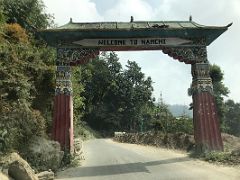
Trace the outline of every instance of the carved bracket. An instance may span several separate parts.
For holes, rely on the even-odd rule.
[[[88,62],[91,58],[95,58],[99,53],[99,50],[95,49],[88,49],[90,48],[85,49],[81,48],[58,48],[57,51],[57,58],[56,65],[57,63],[56,80],[56,84],[55,95],[63,94],[70,95],[72,94],[71,72],[71,66],[77,65],[80,64],[84,64]]]
[[[88,62],[90,59],[95,58],[98,54],[99,56],[99,51],[98,49],[84,48],[58,48],[57,51],[57,65],[65,65],[72,66],[80,64],[84,64]]]
[[[193,64],[203,62],[207,62],[207,52],[206,47],[202,47],[200,46],[198,47],[165,47],[162,49],[163,53],[167,54],[171,57],[187,64]]]

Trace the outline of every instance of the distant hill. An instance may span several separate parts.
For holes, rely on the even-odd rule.
[[[185,105],[181,105],[175,104],[177,105],[168,105],[168,108],[172,114],[176,117],[181,116],[184,114],[190,117],[193,117],[192,110],[187,109],[190,107]]]

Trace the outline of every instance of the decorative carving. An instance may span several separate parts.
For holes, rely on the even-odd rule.
[[[98,49],[82,48],[58,48],[57,51],[57,65],[71,65],[69,66],[80,64],[84,64],[88,62],[91,58],[95,58],[99,53],[99,51]]]
[[[71,75],[71,67],[69,66],[57,66],[56,79],[56,84],[55,95],[63,94],[70,95],[72,94],[72,90]]]
[[[200,46],[207,46],[207,41],[205,37],[200,37],[202,38],[189,38],[189,40],[193,41],[187,45],[197,46],[195,45]]]
[[[187,64],[193,64],[203,62],[207,62],[207,52],[206,47],[164,47],[162,51],[163,51],[163,53],[167,54],[175,59],[177,59],[181,62],[183,62]]]
[[[213,89],[212,80],[209,73],[210,72],[210,68],[209,63],[197,63],[192,65],[192,71],[193,81],[191,86],[191,90],[192,94],[202,92],[208,91],[207,92],[213,93]]]
[[[92,49],[74,48],[58,48],[57,51],[57,58],[56,65],[57,63],[56,81],[56,85],[55,94],[57,95],[62,94],[71,95],[72,93],[71,73],[71,66],[79,64],[83,64],[88,62],[91,58],[95,58],[98,54],[100,52],[96,49]]]

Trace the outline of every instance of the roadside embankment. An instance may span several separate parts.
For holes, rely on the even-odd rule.
[[[22,153],[14,152],[0,153],[0,170],[1,176],[0,180],[5,179],[10,177],[15,180],[23,180],[27,179],[32,180],[54,180],[54,174],[62,165],[64,153],[61,149],[59,143],[51,140],[46,139],[42,137],[38,137],[36,136],[31,139],[28,144],[27,143],[24,150]]]
[[[227,134],[222,134],[222,138],[224,143],[224,152],[206,152],[201,154],[197,153],[199,154],[194,153],[195,142],[194,139],[193,135],[190,135],[182,133],[169,134],[165,134],[161,132],[156,132],[134,133],[125,133],[117,132],[119,133],[115,133],[114,140],[118,142],[127,143],[146,145],[148,145],[158,147],[162,147],[172,149],[177,149],[187,151],[192,151],[191,156],[194,157],[210,162],[217,162],[230,165],[240,165],[240,138]]]
[[[143,133],[124,133],[115,135],[114,140],[120,142],[131,143],[136,144],[149,145],[159,147],[163,147],[173,149],[180,149],[188,151],[192,150],[194,147],[194,139],[192,135],[188,135],[183,133],[170,134],[166,134],[159,132],[147,132]]]

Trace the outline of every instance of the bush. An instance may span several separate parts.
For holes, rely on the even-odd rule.
[[[3,139],[4,143],[4,147],[0,150],[4,151],[11,150],[17,150],[21,151],[24,150],[26,143],[28,143],[31,138],[32,137],[36,135],[40,136],[44,136],[46,128],[45,124],[45,120],[41,115],[39,111],[35,110],[29,108],[26,104],[21,103],[19,104],[15,104],[11,107],[9,108],[7,112],[2,113],[0,116],[0,129],[5,131],[6,132],[7,132]]]
[[[59,142],[48,140],[42,137],[35,136],[33,137],[32,137],[26,150],[24,156],[34,169],[38,171],[46,171],[50,169],[54,171],[56,171],[61,165],[64,153],[61,149]]]
[[[231,157],[230,158],[230,153],[222,152],[208,152],[210,153],[206,153],[204,156],[204,159],[207,161],[211,161],[209,162],[213,161],[220,162],[229,161]]]
[[[27,43],[28,41],[28,35],[27,35],[25,30],[18,24],[16,23],[12,23],[14,24],[6,24],[4,30],[5,28],[5,34],[9,37],[8,39],[16,42]]]

